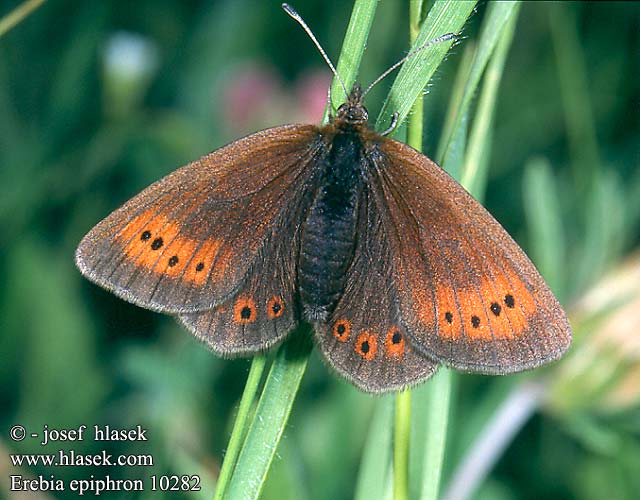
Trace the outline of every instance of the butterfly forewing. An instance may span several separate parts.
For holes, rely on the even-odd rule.
[[[163,178],[132,199],[101,222],[83,239],[76,253],[77,264],[85,276],[125,299],[145,307],[164,312],[180,313],[207,310],[233,296],[247,275],[279,220],[290,206],[301,202],[296,196],[305,196],[301,187],[313,172],[312,165],[317,152],[318,128],[311,125],[290,125],[258,132],[211,153]]]
[[[317,340],[324,357],[333,368],[357,386],[368,392],[385,392],[416,384],[430,376],[438,366],[413,346],[400,319],[398,298],[393,276],[391,251],[379,211],[369,193],[365,191],[361,197],[358,221],[358,239],[353,260],[349,268],[345,289],[329,323],[316,323],[315,328]]]
[[[493,217],[457,183],[434,163],[408,146],[390,139],[380,141],[380,157],[374,170],[378,178],[372,185],[377,187],[377,199],[386,207],[389,216],[382,221],[396,237],[391,237],[393,263],[402,319],[413,344],[425,354],[456,368],[484,373],[507,373],[537,366],[557,358],[568,348],[570,341],[570,328],[564,312],[529,259]]]

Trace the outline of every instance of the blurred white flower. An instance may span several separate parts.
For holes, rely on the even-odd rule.
[[[102,54],[105,110],[111,115],[120,115],[129,111],[140,102],[159,66],[159,52],[156,44],[150,39],[139,34],[121,31],[113,34],[107,41]]]

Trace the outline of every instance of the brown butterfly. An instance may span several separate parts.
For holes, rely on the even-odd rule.
[[[369,129],[360,87],[356,84],[327,126],[287,125],[257,132],[210,153],[154,183],[94,227],[79,244],[75,261],[84,276],[130,302],[157,311],[177,315],[186,327],[215,352],[224,356],[257,354],[282,341],[299,322],[311,322],[322,356],[337,372],[365,391],[382,392],[403,388],[428,378],[440,363],[462,370],[490,374],[504,374],[536,367],[560,357],[570,345],[571,330],[564,312],[529,259],[497,221],[439,166],[413,148]]]

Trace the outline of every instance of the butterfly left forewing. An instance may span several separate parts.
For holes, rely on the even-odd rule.
[[[289,125],[258,132],[211,153],[163,178],[126,203],[93,228],[81,242],[76,253],[76,262],[84,275],[117,295],[138,305],[163,312],[182,313],[210,309],[233,295],[242,284],[277,222],[292,204],[299,203],[304,194],[304,184],[313,170],[310,166],[317,151],[318,129],[310,125]]]
[[[570,345],[571,331],[565,314],[537,271],[521,249],[487,211],[447,174],[427,158],[404,144],[385,138],[380,142],[376,184],[378,196],[388,209],[387,225],[402,229],[402,236],[392,240],[394,269],[398,285],[401,317],[415,346],[429,356],[456,368],[484,373],[508,373],[534,367],[558,358]]]
[[[360,202],[358,229],[358,237],[353,260],[348,271],[345,289],[329,321],[315,324],[316,338],[324,358],[340,374],[364,391],[378,393],[396,390],[419,383],[429,377],[438,365],[414,348],[400,319],[398,299],[393,276],[391,250],[374,200],[365,191]]]

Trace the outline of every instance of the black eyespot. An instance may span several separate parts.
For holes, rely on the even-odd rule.
[[[478,328],[480,324],[480,319],[479,317],[474,315],[471,319],[471,323],[474,328]]]
[[[171,267],[175,266],[178,262],[179,258],[175,255],[169,259],[168,264]]]
[[[501,312],[501,307],[497,302],[493,302],[490,307],[491,310],[495,316],[499,316]]]
[[[354,346],[356,353],[363,357],[365,360],[370,361],[375,357],[377,350],[377,341],[375,335],[367,331],[365,331],[359,335]],[[349,330],[349,327],[346,328]]]
[[[233,318],[236,323],[242,325],[255,322],[257,318],[257,311],[255,301],[250,297],[239,297],[236,302],[233,309]]]
[[[385,338],[385,343],[386,351],[387,355],[393,358],[397,359],[401,359],[405,351],[405,340],[402,333],[397,325],[392,325],[389,329]],[[375,337],[371,337],[375,341]],[[374,349],[375,351],[375,344]]]
[[[279,296],[272,296],[267,303],[267,314],[270,319],[275,319],[279,317],[283,314],[284,310],[284,304],[282,300]]]
[[[248,306],[244,306],[241,310],[240,315],[242,319],[246,320],[251,318],[252,313],[252,309]]]
[[[142,233],[140,239],[142,240],[140,241],[145,241],[151,238],[151,232],[147,230]]]
[[[515,301],[513,295],[509,294],[507,294],[506,296],[505,294],[504,301],[505,305],[510,308],[514,308],[515,304]]]
[[[451,312],[446,312],[445,315],[445,319],[450,325],[453,321],[453,316]]]
[[[366,340],[365,340],[361,343],[360,348],[361,352],[365,355],[369,352],[370,348],[369,342]]]
[[[351,323],[347,320],[343,318],[335,322],[333,326],[333,334],[336,339],[341,342],[346,342],[350,336],[351,332]],[[358,343],[355,344],[358,345]]]
[[[195,267],[196,272],[199,272],[203,270],[204,268],[204,264],[205,263],[201,262],[197,264],[196,269]]]
[[[159,237],[155,239],[154,240],[151,245],[152,250],[157,250],[163,246],[163,239]]]

